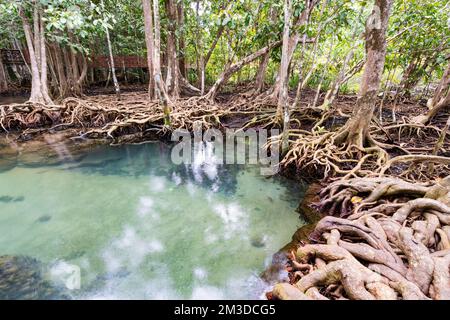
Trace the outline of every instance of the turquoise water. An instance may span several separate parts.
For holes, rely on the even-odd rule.
[[[80,269],[80,288],[67,289],[69,296],[76,299],[255,299],[262,298],[266,285],[258,276],[270,263],[273,254],[290,241],[291,236],[302,223],[295,211],[303,191],[301,185],[282,178],[267,178],[260,175],[258,167],[238,165],[216,166],[203,157],[193,165],[173,165],[170,160],[170,147],[161,143],[116,147],[100,146],[83,155],[81,160],[49,165],[44,162],[28,166],[21,164],[0,174],[0,255],[25,255],[39,260],[46,268],[45,278],[56,285],[65,285],[64,272],[72,265]]]

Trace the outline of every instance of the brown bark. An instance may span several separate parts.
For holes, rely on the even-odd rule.
[[[284,0],[284,26],[282,48],[282,54],[279,72],[278,77],[277,85],[280,91],[278,95],[278,106],[277,111],[279,118],[282,118],[285,107],[287,107],[288,91],[288,72],[290,60],[289,60],[291,40],[289,36],[291,27],[291,23],[290,23],[292,11],[292,4],[291,0]]]
[[[353,57],[354,48],[352,48],[348,53],[345,58],[342,66],[336,79],[335,79],[327,92],[323,102],[321,108],[326,109],[333,104],[334,100],[337,96],[341,85],[343,82],[345,76],[345,72],[347,68],[350,61]]]
[[[51,70],[52,80],[56,85],[56,94],[59,99],[65,98],[71,96],[79,97],[83,95],[83,89],[88,73],[88,65],[86,56],[82,53],[76,53],[73,49],[66,47],[61,47],[61,45],[57,43],[53,43],[48,45]],[[69,31],[70,38],[72,43],[79,43],[77,38],[75,38]]]
[[[85,81],[87,76],[88,70],[88,65],[86,56],[82,53],[79,56],[79,61],[80,59],[79,65],[81,62],[81,72],[79,77],[77,80],[77,85],[80,91],[80,94],[84,93],[83,92],[83,84]]]
[[[73,96],[80,97],[83,93],[83,84],[86,78],[88,69],[86,58],[83,53],[78,53],[69,47],[69,52],[70,62],[67,66],[68,72],[68,76],[66,77],[69,81],[69,90],[68,95]],[[78,39],[69,31],[69,35],[72,43],[79,43]]]
[[[224,30],[225,30],[225,26],[221,25],[220,25],[218,29],[215,37],[204,59],[204,63],[205,67],[205,69],[207,65],[216,46],[222,35]]]
[[[403,90],[403,94],[409,94],[412,89],[414,89],[419,82],[423,74],[427,72],[427,68],[435,62],[438,55],[444,48],[446,41],[442,41],[436,48],[429,50],[434,53],[424,56],[426,57],[422,58],[422,52],[416,52],[413,54],[413,58],[404,73],[400,85]],[[425,45],[421,48],[425,49]],[[432,73],[432,70],[428,71]]]
[[[23,50],[23,47],[15,37],[13,40],[13,48],[17,50],[19,50],[21,56],[25,64],[25,66],[29,73],[31,74],[31,69],[29,65],[26,61]],[[19,78],[21,78],[20,76]]]
[[[178,70],[179,64],[177,58],[176,38],[177,20],[177,9],[174,0],[165,0],[166,11],[168,18],[167,50],[167,69],[166,86],[168,95],[173,99],[178,99],[180,95],[179,76]]]
[[[40,56],[41,62],[41,69],[40,73],[41,81],[41,89],[44,97],[46,101],[51,101],[48,88],[48,69],[47,60],[46,47],[45,36],[45,30],[44,21],[42,17],[42,8],[39,8],[39,26],[40,30],[39,35],[40,48],[41,52]]]
[[[414,54],[411,60],[402,76],[402,81],[401,79],[400,85],[403,89],[404,92],[408,92],[413,86],[413,82],[415,82],[413,79],[416,72],[417,71],[419,62],[421,58],[420,54],[415,53],[417,54]]]
[[[160,47],[161,49],[160,42],[161,44],[160,35],[160,27],[159,8],[159,4],[158,0],[153,0],[154,30],[154,56],[153,60],[154,66],[154,73],[156,93],[157,98],[164,103],[169,101],[169,98],[167,94],[167,90],[165,84],[162,80],[161,65],[161,54]]]
[[[290,285],[278,286],[275,297],[281,299],[302,299],[304,294],[314,299],[339,299],[343,298],[358,299],[448,299],[450,295],[450,254],[448,237],[450,232],[448,215],[450,214],[450,176],[438,181],[433,185],[413,183],[387,176],[380,176],[372,178],[354,178],[350,180],[337,180],[325,188],[320,194],[320,200],[314,204],[322,213],[333,214],[324,203],[338,203],[345,207],[348,199],[351,205],[345,210],[353,214],[344,219],[327,216],[320,220],[310,237],[311,244],[300,244],[296,252],[289,255]]]
[[[206,68],[207,65],[215,48],[223,33],[225,29],[225,25],[224,25],[221,23],[217,30],[216,35],[207,53],[204,58],[204,67]],[[231,3],[226,1],[221,5],[220,10],[225,10],[228,6]]]

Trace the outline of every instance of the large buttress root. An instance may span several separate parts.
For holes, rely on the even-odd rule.
[[[450,207],[448,206],[450,193],[450,177],[439,180],[432,184],[415,184],[396,178],[383,176],[374,178],[359,178],[335,181],[323,189],[319,202],[315,204],[317,208],[332,215],[345,216],[346,218],[328,216],[320,220],[311,236],[312,244],[300,245],[295,255],[291,255],[290,271],[291,289],[313,299],[402,299],[406,300],[429,299],[450,299]]]

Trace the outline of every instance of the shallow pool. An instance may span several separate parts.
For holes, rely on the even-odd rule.
[[[34,258],[43,263],[45,279],[56,286],[63,287],[70,298],[83,299],[253,299],[262,298],[266,285],[258,276],[270,263],[273,254],[290,241],[291,236],[302,223],[295,211],[303,192],[301,185],[280,177],[270,178],[261,176],[257,166],[233,165],[210,165],[205,157],[191,165],[173,165],[170,159],[170,146],[160,143],[116,147],[100,146],[73,160],[66,151],[58,164],[36,163],[32,166],[19,163],[14,168],[0,173],[0,255],[22,255]],[[70,274],[80,270],[80,286],[67,284]]]

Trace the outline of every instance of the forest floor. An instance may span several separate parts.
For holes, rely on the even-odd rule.
[[[327,137],[346,122],[356,102],[356,95],[340,95],[330,110],[314,106],[315,91],[305,91],[300,104],[292,113],[289,139],[291,147],[281,162],[284,174],[293,177],[320,181],[310,195],[313,203],[302,204],[304,213],[306,208],[312,211],[311,225],[293,237],[297,239],[287,248],[289,260],[286,266],[289,276],[289,282],[276,284],[268,298],[290,299],[450,299],[450,141],[448,131],[448,112],[439,113],[427,126],[412,122],[414,116],[427,113],[426,102],[394,101],[389,96],[384,102],[381,117],[379,111],[369,130],[378,146],[364,149],[356,159],[348,157],[345,149],[324,144]],[[175,128],[191,129],[200,123],[203,128],[270,128],[277,125],[274,119],[276,104],[267,99],[252,97],[244,86],[218,96],[215,102],[196,97],[181,98],[172,105],[170,127],[164,124],[165,116],[161,106],[154,102],[149,102],[144,88],[134,87],[131,91],[122,93],[120,102],[113,94],[95,90],[83,98],[68,98],[53,106],[12,103],[0,106],[0,127],[15,141],[28,141],[53,132],[64,131],[75,137],[118,144],[139,142],[151,139],[167,139]]]

